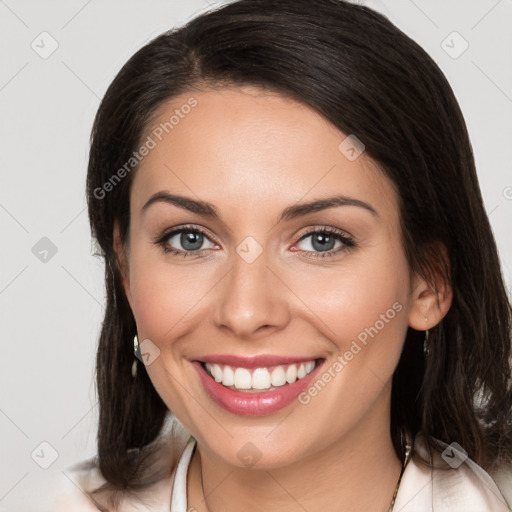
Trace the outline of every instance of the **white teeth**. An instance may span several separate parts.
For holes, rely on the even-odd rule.
[[[286,384],[286,375],[283,367],[282,366],[278,366],[272,371],[271,378],[271,382],[272,386],[277,387]],[[313,365],[314,367],[314,362]]]
[[[271,382],[271,377],[269,371],[265,368],[258,368],[253,371],[252,377],[252,388],[257,389],[266,389],[270,388]]]
[[[223,377],[223,373],[222,370],[218,364],[214,364],[211,371],[213,376],[216,381],[217,382],[221,382]]]
[[[287,368],[286,373],[286,381],[291,384],[297,380],[297,369],[296,365],[291,365]]]
[[[223,373],[222,384],[225,386],[230,386],[234,385],[234,373],[231,367],[225,365]]]
[[[234,373],[234,386],[238,389],[251,389],[251,375],[248,369],[242,368],[237,368]]]
[[[257,368],[252,371],[246,368],[233,368],[227,365],[223,365],[206,363],[205,365],[207,370],[216,382],[220,382],[227,387],[233,387],[239,390],[246,390],[250,389],[263,390],[285,385],[286,383],[291,384],[309,374],[315,367],[315,360],[311,360],[306,362],[287,365],[282,365],[274,367],[270,372],[268,368]]]

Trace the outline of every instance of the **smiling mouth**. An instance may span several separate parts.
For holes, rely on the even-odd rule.
[[[236,367],[224,364],[201,362],[201,366],[210,377],[227,388],[238,391],[254,392],[259,391],[270,391],[293,383],[301,379],[313,371],[324,359],[319,358],[301,362],[266,367],[252,368]]]

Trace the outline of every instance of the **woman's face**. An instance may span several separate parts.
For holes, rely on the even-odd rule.
[[[418,284],[409,271],[400,236],[397,196],[390,181],[380,173],[357,144],[351,151],[348,137],[309,107],[277,94],[247,86],[182,94],[163,106],[143,139],[149,149],[136,171],[131,193],[129,242],[125,289],[134,314],[151,381],[164,402],[206,451],[228,465],[241,466],[257,460],[259,467],[281,467],[344,441],[367,438],[378,433],[388,435],[391,381],[415,307],[414,299]],[[157,193],[182,197],[178,200],[149,200]],[[204,362],[217,363],[213,378],[206,372]],[[268,359],[249,360],[264,354]]]

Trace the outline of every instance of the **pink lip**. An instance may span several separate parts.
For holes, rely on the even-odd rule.
[[[198,373],[201,381],[208,395],[214,402],[233,414],[249,416],[260,416],[270,414],[282,409],[293,402],[299,395],[303,391],[307,388],[316,377],[322,367],[325,360],[321,360],[318,364],[309,374],[293,383],[278,387],[275,390],[263,392],[259,391],[240,391],[230,389],[215,381],[206,371],[200,361],[193,361],[192,364]],[[271,359],[270,362],[274,362],[277,358]],[[215,362],[221,361],[220,357],[216,360]],[[302,359],[302,361],[307,361],[312,359]],[[298,360],[294,359],[289,362],[294,362]],[[260,365],[261,358],[257,361]],[[284,358],[278,358],[282,362]],[[242,358],[246,363],[247,359]],[[222,362],[226,361],[223,357]],[[236,361],[240,361],[239,357]]]
[[[207,355],[195,358],[200,362],[206,362],[212,364],[228,365],[234,367],[241,367],[249,369],[255,368],[268,367],[311,361],[317,359],[317,357],[297,357],[273,355],[261,355],[248,357],[226,354],[220,354],[216,355]]]

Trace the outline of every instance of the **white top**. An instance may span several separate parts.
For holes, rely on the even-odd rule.
[[[436,451],[435,456],[435,469],[417,463],[410,457],[404,470],[395,502],[393,512],[512,512],[512,468],[506,466],[492,476],[468,457],[459,465],[453,462],[456,458],[462,455],[456,450],[449,453],[454,456],[450,466]],[[170,474],[152,486],[136,494],[140,501],[132,497],[124,497],[118,511],[123,512],[145,511],[150,512],[187,512],[187,475],[189,466],[197,441],[185,431],[173,438],[174,448],[171,455],[162,453],[162,464],[166,467],[172,467],[169,463],[169,457],[176,461]],[[47,502],[41,497],[39,512],[96,512],[99,510],[84,493],[84,489],[92,490],[105,482],[98,469],[80,469],[80,465],[74,465],[64,470],[59,482],[51,490],[51,503]],[[425,454],[422,435],[418,434],[414,442],[414,449]],[[437,469],[437,465],[443,466],[448,469]]]
[[[173,484],[171,496],[171,503],[170,512],[180,512],[187,511],[188,507],[187,502],[187,476],[189,464],[196,446],[196,440],[191,436],[178,463]]]

